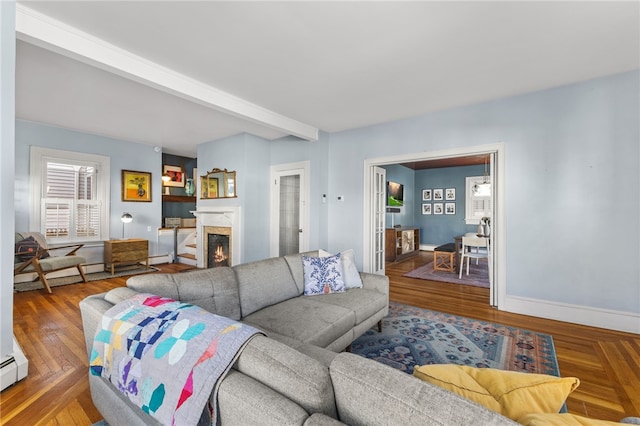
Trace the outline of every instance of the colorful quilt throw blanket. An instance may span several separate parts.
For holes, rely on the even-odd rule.
[[[141,294],[116,304],[103,314],[101,326],[96,332],[90,362],[90,373],[107,379],[136,405],[165,425],[197,425],[204,411],[216,422],[216,394],[218,385],[249,339],[260,331],[244,324],[216,315],[196,306],[149,294]],[[210,400],[210,410],[203,410]]]

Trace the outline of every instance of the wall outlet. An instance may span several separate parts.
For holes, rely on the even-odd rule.
[[[151,226],[147,226],[147,232],[151,232],[152,231]]]

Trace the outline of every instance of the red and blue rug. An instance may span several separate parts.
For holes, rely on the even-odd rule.
[[[368,331],[351,344],[351,352],[377,361],[411,374],[415,365],[450,363],[483,368],[495,368],[505,370],[560,376],[552,336],[512,327],[390,302],[389,315],[382,320],[382,333],[377,332],[377,327]]]

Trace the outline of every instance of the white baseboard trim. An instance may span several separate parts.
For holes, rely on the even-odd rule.
[[[566,304],[562,303],[516,296],[506,296],[504,305],[499,308],[509,312],[578,324],[620,331],[640,334],[640,314],[636,313],[610,310],[586,306]]]
[[[439,245],[421,244],[418,248],[422,251],[433,251]]]

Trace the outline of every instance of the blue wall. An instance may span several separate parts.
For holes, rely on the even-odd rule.
[[[110,225],[110,237],[115,238],[122,238],[122,223],[119,218],[124,211],[132,213],[134,220],[127,226],[126,237],[131,238],[144,238],[150,240],[150,253],[155,254],[154,242],[157,228],[161,226],[162,198],[161,178],[162,172],[162,162],[161,153],[155,152],[152,146],[129,142],[21,120],[16,120],[16,142],[15,205],[16,213],[15,218],[16,230],[29,230],[29,176],[30,146],[34,146],[107,156],[111,158],[110,183],[111,202]],[[152,173],[152,202],[122,202],[121,197],[121,173],[122,169],[148,172]]]
[[[436,246],[454,241],[455,237],[475,230],[478,225],[465,225],[465,178],[469,176],[481,176],[484,172],[483,166],[449,167],[415,171],[399,164],[382,166],[386,171],[386,180],[404,184],[405,202],[399,213],[386,213],[386,226],[391,227],[395,225],[407,226],[420,228],[420,245]],[[439,189],[456,188],[456,198],[453,202],[456,206],[456,213],[452,215],[422,215],[422,189]],[[434,200],[425,202],[433,206]],[[448,201],[442,200],[443,205]]]
[[[337,206],[330,198],[327,214],[327,236],[327,248],[330,252],[353,246],[361,263],[363,236],[362,219],[363,213],[364,161],[368,159],[462,148],[503,142],[506,147],[505,171],[506,261],[507,295],[635,313],[640,313],[640,222],[639,125],[639,72],[635,71],[553,89],[431,114],[420,117],[335,133],[319,142],[328,142],[328,194],[346,193],[345,201]],[[296,145],[287,142],[288,158],[292,161],[308,158],[307,142]],[[596,247],[616,247],[616,267],[603,267],[603,253]],[[323,160],[312,158],[312,167],[322,167]],[[281,143],[275,140],[273,150]]]
[[[270,160],[269,141],[250,135],[242,134],[219,140],[198,145],[198,163],[200,169],[209,171],[215,168],[226,169],[230,171],[236,171],[236,198],[226,198],[198,200],[198,208],[206,206],[241,206],[242,248],[240,262],[246,262],[269,257],[269,242],[270,234],[269,229],[270,183]]]
[[[465,187],[466,177],[473,176],[482,176],[484,172],[484,166],[468,166],[464,167],[453,167],[421,170],[415,171],[415,190],[414,197],[417,201],[415,209],[415,224],[421,228],[421,243],[436,246],[452,242],[456,236],[475,231],[478,225],[466,225],[465,220]],[[445,214],[437,215],[422,215],[422,189],[440,189],[455,188],[455,201],[442,200],[437,202],[448,203],[455,203],[455,215],[449,215]],[[437,201],[432,200],[423,202],[433,205]]]

